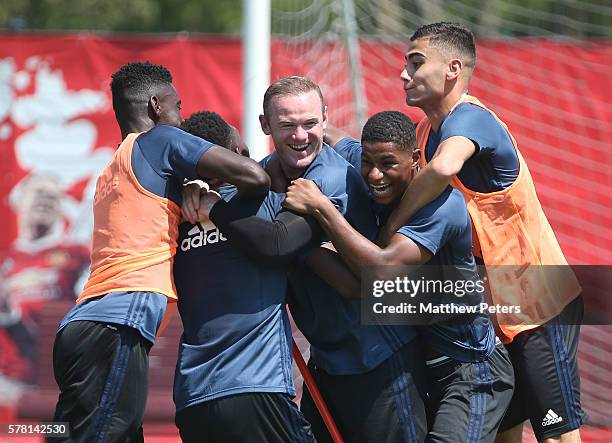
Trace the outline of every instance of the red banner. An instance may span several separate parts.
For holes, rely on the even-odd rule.
[[[184,117],[198,110],[214,110],[239,129],[242,112],[241,44],[238,38],[190,37],[121,37],[84,34],[0,34],[0,214],[0,341],[0,420],[3,398],[10,402],[11,389],[18,387],[5,379],[31,383],[41,380],[54,389],[51,373],[35,376],[37,329],[29,324],[45,301],[59,298],[71,303],[88,269],[88,251],[93,224],[91,205],[97,174],[108,161],[120,140],[120,132],[113,116],[109,85],[111,74],[128,61],[147,60],[167,66],[182,97]],[[611,77],[608,65],[612,51],[609,41],[568,43],[532,40],[479,41],[479,60],[470,92],[500,114],[515,135],[532,171],[539,196],[570,263],[608,264],[612,262],[611,159],[612,118],[609,96]],[[422,114],[405,106],[399,76],[403,63],[404,42],[362,42],[361,53],[369,114],[386,109],[402,110],[415,119]],[[287,41],[273,41],[271,79],[290,74],[304,74],[314,60],[303,59]],[[347,73],[324,80],[325,68],[321,68],[321,77],[309,75],[323,85],[323,94],[350,83]],[[41,350],[50,353],[52,336],[62,312],[56,312],[41,339]],[[375,61],[381,53],[386,62]],[[18,324],[15,316],[28,320]]]

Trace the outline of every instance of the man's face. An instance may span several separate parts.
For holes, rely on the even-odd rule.
[[[296,178],[302,175],[305,170],[321,151],[323,143],[323,135],[327,122],[327,113],[322,108],[321,100],[317,91],[313,90],[306,93],[295,95],[286,95],[276,96],[271,99],[269,105],[269,116],[260,115],[260,122],[264,133],[271,136],[283,171],[288,178]]]
[[[405,190],[411,181],[414,174],[415,158],[412,152],[401,150],[394,142],[364,142],[361,160],[361,174],[368,187],[375,202],[382,205],[390,205],[400,200]]]
[[[33,238],[38,238],[46,235],[53,226],[61,217],[61,206],[63,194],[57,181],[46,177],[32,177],[24,189],[17,209],[20,222],[28,226]]]
[[[428,37],[409,42],[408,50],[405,56],[406,63],[400,77],[403,81],[403,85],[406,96],[406,102],[409,106],[413,106],[421,108],[434,107],[443,96],[445,91],[446,77],[448,70],[448,64],[446,59],[438,49],[430,46]]]
[[[159,118],[157,124],[163,124],[178,127],[182,124],[184,120],[181,114],[181,99],[174,85],[170,85],[169,87],[162,89],[158,96],[160,109]]]
[[[241,137],[238,131],[234,126],[230,126],[230,140],[228,148],[233,152],[246,157],[250,156],[249,148]]]

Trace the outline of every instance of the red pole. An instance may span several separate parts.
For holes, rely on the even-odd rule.
[[[294,339],[292,339],[292,349],[294,359],[304,379],[305,383],[316,406],[331,436],[334,443],[345,443],[330,413],[320,392],[310,372]]]

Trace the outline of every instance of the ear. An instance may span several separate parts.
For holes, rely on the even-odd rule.
[[[149,98],[148,105],[149,111],[151,115],[155,117],[154,119],[155,121],[159,120],[159,118],[161,114],[161,107],[159,97],[158,97],[154,95]]]
[[[271,133],[269,124],[265,116],[266,115],[260,114],[259,117],[260,124],[263,132],[264,132],[265,135],[270,135],[270,133]]]
[[[446,79],[450,81],[450,80],[454,80],[458,78],[461,72],[463,67],[463,62],[459,59],[451,59],[448,64],[448,70],[446,74]]]
[[[413,150],[412,155],[412,160],[413,162],[412,167],[415,168],[419,166],[419,164],[421,157],[421,150],[417,148]]]
[[[327,110],[328,110],[327,106],[324,106],[322,115],[323,115],[322,125],[322,129],[325,130],[327,127],[327,121],[328,123],[327,114]]]

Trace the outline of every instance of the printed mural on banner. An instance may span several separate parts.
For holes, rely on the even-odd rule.
[[[98,113],[108,113],[111,106],[108,93],[102,90],[86,89],[73,90],[67,86],[63,71],[53,65],[53,60],[31,55],[21,63],[10,57],[0,59],[0,142],[6,152],[2,153],[9,181],[4,188],[10,189],[3,202],[8,208],[3,224],[14,229],[4,229],[14,237],[6,239],[0,263],[0,397],[7,407],[19,397],[22,387],[35,382],[38,353],[38,336],[37,317],[45,303],[54,300],[74,300],[81,289],[89,271],[89,250],[93,222],[91,206],[97,175],[115,151],[110,147],[96,146],[98,127],[89,117]]]

